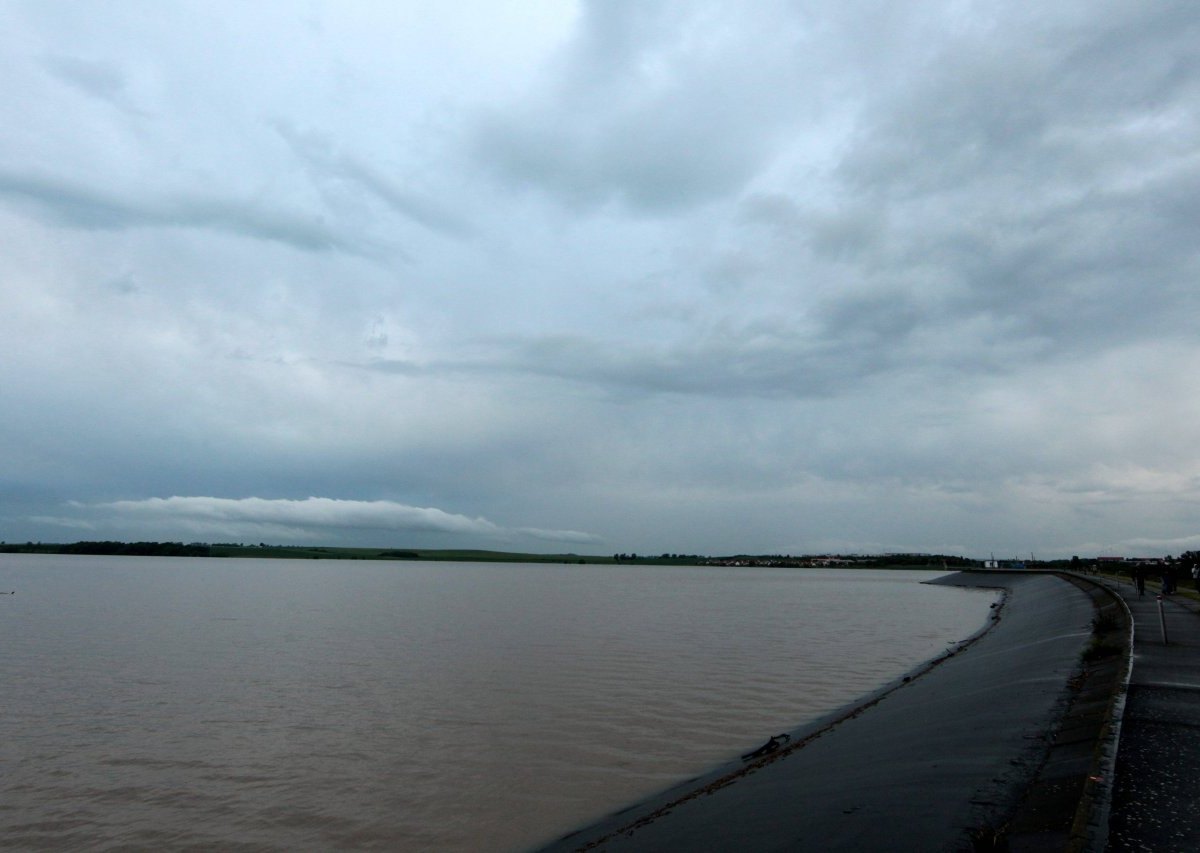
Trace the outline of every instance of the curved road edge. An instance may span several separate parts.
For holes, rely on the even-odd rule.
[[[735,762],[682,783],[554,842],[546,850],[746,849],[767,850],[1029,849],[1102,850],[1113,758],[1120,731],[1120,701],[1129,666],[1128,618],[1115,619],[1125,643],[1113,644],[1112,613],[1122,606],[1100,583],[1062,573],[960,572],[935,581],[953,586],[1003,588],[1006,597],[976,635],[858,701],[794,731],[787,746],[751,762]]]

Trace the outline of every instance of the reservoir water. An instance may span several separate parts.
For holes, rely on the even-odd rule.
[[[940,572],[91,557],[0,554],[0,608],[0,840],[17,849],[127,849],[504,851],[525,849],[758,746],[767,738],[851,701],[971,635],[985,623],[994,594],[921,584]]]

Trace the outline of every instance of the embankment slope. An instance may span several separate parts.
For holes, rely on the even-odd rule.
[[[1094,609],[1090,595],[1068,581],[1050,574],[971,573],[948,576],[942,582],[965,586],[1004,588],[1008,594],[990,629],[964,647],[853,706],[791,733],[790,746],[756,762],[730,765],[676,787],[553,843],[545,850],[667,851],[671,850],[912,851],[967,850],[1011,818],[1047,756],[1055,730],[1071,702],[1070,680],[1079,673],[1081,656],[1091,636]]]

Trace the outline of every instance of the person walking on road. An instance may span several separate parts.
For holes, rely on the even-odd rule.
[[[1135,565],[1132,570],[1132,578],[1138,593],[1139,597],[1144,596],[1145,590],[1146,572],[1144,567],[1140,565]]]

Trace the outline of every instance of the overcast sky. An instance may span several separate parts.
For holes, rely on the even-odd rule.
[[[1175,553],[1200,547],[1200,7],[1191,0],[1060,0],[1056,3],[640,0],[580,2],[216,2],[0,0],[0,540],[120,538],[657,553],[937,551],[978,556]]]

